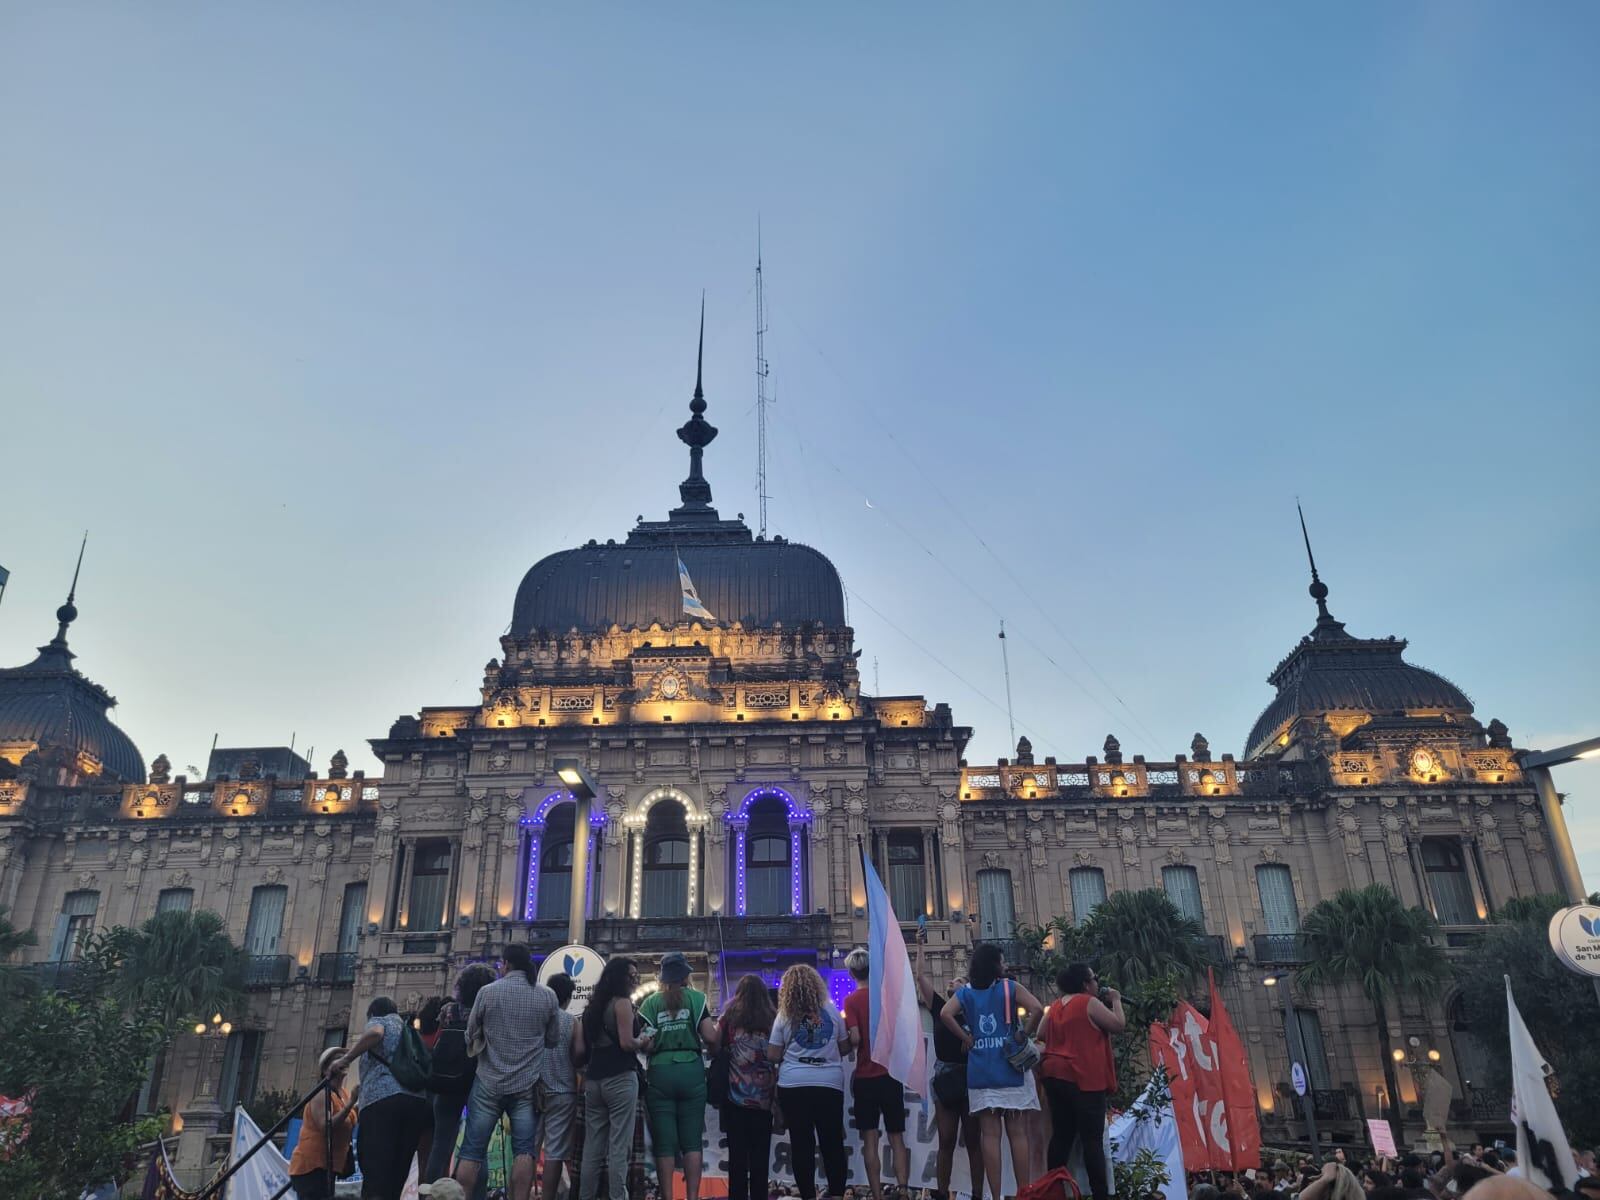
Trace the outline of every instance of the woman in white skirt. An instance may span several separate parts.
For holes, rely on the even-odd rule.
[[[1029,1182],[1031,1157],[1026,1114],[1041,1107],[1032,1072],[1019,1070],[1010,1063],[1010,1055],[1024,1042],[1030,1039],[1042,1016],[1042,1005],[1029,991],[1010,978],[999,946],[981,942],[972,952],[967,985],[958,990],[939,1013],[944,1026],[961,1039],[968,1051],[968,1089],[970,1109],[979,1119],[983,1147],[984,1169],[991,1197],[1001,1198],[1001,1126],[1009,1143],[1018,1188]],[[965,1029],[956,1019],[965,1019]]]

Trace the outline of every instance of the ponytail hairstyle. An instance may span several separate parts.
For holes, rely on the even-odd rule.
[[[523,974],[530,986],[538,986],[537,972],[533,966],[530,950],[526,944],[512,943],[506,946],[502,952],[502,959],[510,970],[520,970]]]

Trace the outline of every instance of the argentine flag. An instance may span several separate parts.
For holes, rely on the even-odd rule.
[[[705,606],[700,599],[687,569],[679,554],[677,564],[681,587],[683,612],[687,615],[709,623],[716,623],[717,619]]]

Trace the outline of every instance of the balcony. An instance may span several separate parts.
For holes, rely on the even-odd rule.
[[[1195,939],[1198,948],[1205,962],[1215,966],[1226,966],[1230,961],[1224,935],[1202,934]]]
[[[319,954],[317,963],[316,978],[319,983],[339,985],[352,983],[355,976],[358,955],[353,952],[330,952]]]
[[[1259,965],[1291,965],[1306,961],[1298,934],[1258,934],[1253,936],[1254,961]]]
[[[1354,1119],[1349,1095],[1342,1089],[1314,1089],[1307,1098],[1296,1095],[1289,1084],[1279,1084],[1279,1095],[1288,1099],[1294,1120],[1305,1121],[1305,1102],[1308,1097],[1313,1101],[1315,1118],[1320,1121],[1345,1121]]]
[[[831,940],[831,918],[825,915],[798,917],[788,916],[729,918],[703,917],[589,920],[586,935],[589,943],[610,953],[658,953],[670,949],[702,948],[712,953],[725,949],[772,948],[820,948]]]
[[[1470,1109],[1473,1122],[1481,1126],[1497,1126],[1508,1125],[1510,1120],[1509,1105],[1505,1096],[1485,1089],[1470,1088]]]
[[[293,960],[290,955],[254,955],[250,957],[246,973],[245,985],[247,988],[258,989],[287,984],[291,975]]]

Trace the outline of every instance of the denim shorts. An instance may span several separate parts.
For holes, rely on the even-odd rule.
[[[504,1112],[511,1116],[511,1144],[513,1156],[534,1156],[537,1138],[538,1117],[531,1089],[520,1093],[503,1095],[491,1091],[475,1079],[468,1096],[465,1129],[457,1160],[484,1163],[493,1131]]]

